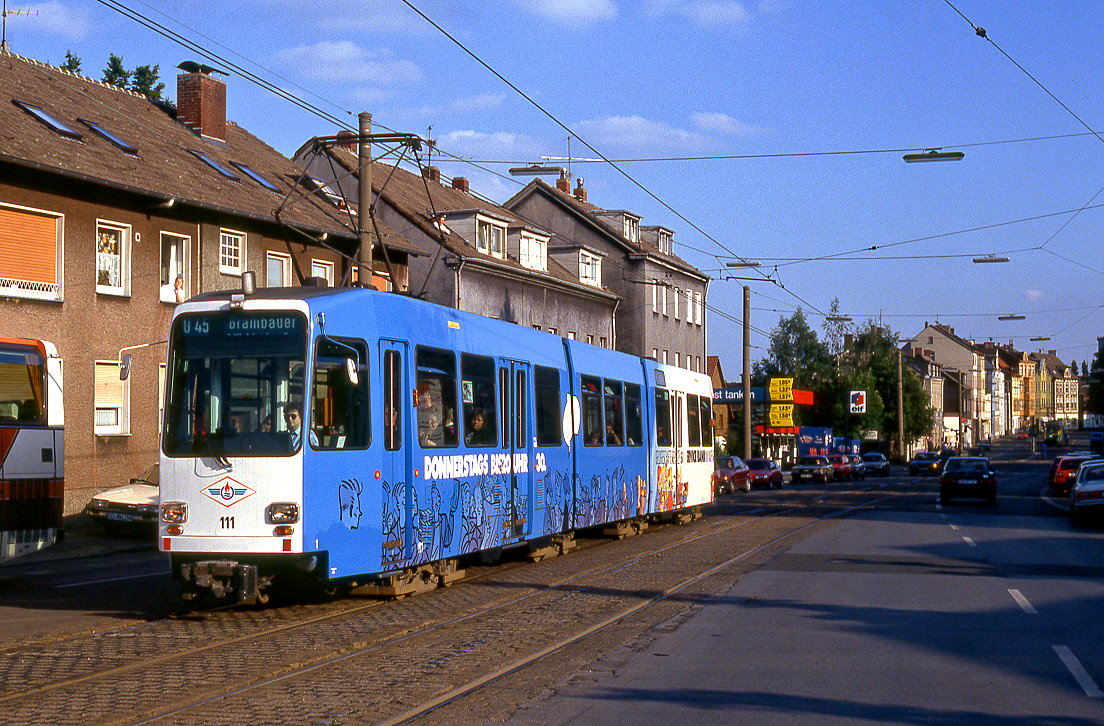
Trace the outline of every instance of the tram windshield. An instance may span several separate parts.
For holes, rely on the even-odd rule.
[[[280,456],[292,454],[302,446],[303,433],[306,429],[304,411],[304,381],[307,344],[307,320],[301,313],[288,311],[221,311],[181,315],[173,325],[162,438],[164,453],[169,456]]]
[[[45,425],[45,398],[44,394],[45,372],[45,362],[41,354],[32,347],[15,345],[11,346],[5,345],[0,349],[0,425]]]

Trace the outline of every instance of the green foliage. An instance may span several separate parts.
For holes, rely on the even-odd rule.
[[[130,78],[131,74],[123,65],[123,58],[110,53],[107,65],[104,69],[101,80],[105,83],[125,88]]]
[[[61,69],[75,73],[81,73],[82,59],[71,52],[71,50],[66,50],[66,62],[60,66]]]
[[[142,93],[152,100],[161,100],[165,84],[159,81],[159,64],[154,66],[144,65],[136,67],[131,74],[130,90]]]

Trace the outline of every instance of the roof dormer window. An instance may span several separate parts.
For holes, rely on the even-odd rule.
[[[626,215],[623,218],[623,234],[626,239],[635,244],[639,242],[639,220],[633,217]]]
[[[519,243],[519,260],[522,265],[530,269],[541,271],[547,271],[547,239],[523,232],[520,236]]]
[[[477,249],[481,252],[499,258],[505,258],[505,249],[506,227],[502,225],[483,219],[479,219],[477,225]]]
[[[661,253],[668,254],[672,254],[672,235],[670,231],[660,229],[658,233],[658,248]]]
[[[579,278],[582,283],[597,287],[601,287],[601,258],[584,250],[580,250],[579,255]]]

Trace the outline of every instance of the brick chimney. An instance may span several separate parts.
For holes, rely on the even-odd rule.
[[[574,191],[574,196],[578,201],[587,202],[587,190],[583,186],[583,178],[577,178],[577,185]]]
[[[422,169],[422,176],[427,180],[433,182],[440,183],[441,176],[440,169],[434,166],[427,166]]]
[[[452,182],[452,188],[465,193],[469,193],[469,182],[467,178],[463,177],[453,177]]]
[[[226,141],[226,83],[209,75],[212,70],[200,70],[179,75],[177,81],[177,120],[192,129],[197,134],[222,141]]]
[[[358,135],[353,132],[346,129],[342,129],[335,135],[342,140],[338,142],[338,146],[352,152],[357,153],[359,144],[358,140]]]
[[[571,186],[570,179],[565,176],[560,176],[556,182],[556,189],[566,194],[571,194]]]

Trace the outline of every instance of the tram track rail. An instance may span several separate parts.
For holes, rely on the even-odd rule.
[[[317,700],[295,694],[327,682],[350,683],[349,671],[366,662],[402,663],[414,684],[427,672],[457,671],[454,678],[396,700],[385,679],[375,686],[368,713],[352,714],[353,721],[401,723],[436,709],[660,602],[670,599],[715,573],[786,542],[829,520],[866,508],[891,496],[883,491],[858,491],[861,501],[844,505],[807,501],[772,508],[764,514],[742,514],[737,522],[714,518],[702,529],[664,528],[621,542],[625,547],[581,548],[568,556],[515,567],[497,567],[446,589],[395,603],[372,600],[303,619],[296,609],[267,618],[264,611],[221,614],[215,617],[158,621],[58,643],[33,645],[0,653],[0,660],[41,657],[71,660],[101,636],[147,642],[130,650],[134,659],[120,664],[109,658],[86,666],[85,672],[60,676],[0,697],[0,723],[36,721],[50,708],[52,723],[110,722],[140,724],[186,719],[192,723],[221,723],[229,712],[237,720],[272,720],[274,714],[250,710],[287,699],[302,706]],[[682,549],[724,549],[721,541],[745,529],[754,543],[690,574],[668,571]],[[572,613],[581,605],[586,617],[552,639],[526,635],[525,623],[551,614]],[[217,637],[229,629],[224,621],[243,621],[258,628],[233,637]],[[282,722],[318,722],[317,712],[275,717]],[[795,520],[773,535],[752,531],[790,519]],[[109,683],[124,703],[96,695]],[[80,709],[68,709],[81,692],[92,695]],[[632,588],[640,575],[655,587]],[[505,655],[492,642],[509,641]],[[379,702],[389,705],[391,712],[380,711]],[[539,641],[516,647],[517,640]],[[277,626],[265,625],[271,619],[282,620]],[[611,610],[602,599],[617,601]],[[164,646],[170,651],[148,655]],[[271,653],[273,641],[282,647]],[[6,673],[0,680],[12,684]]]

